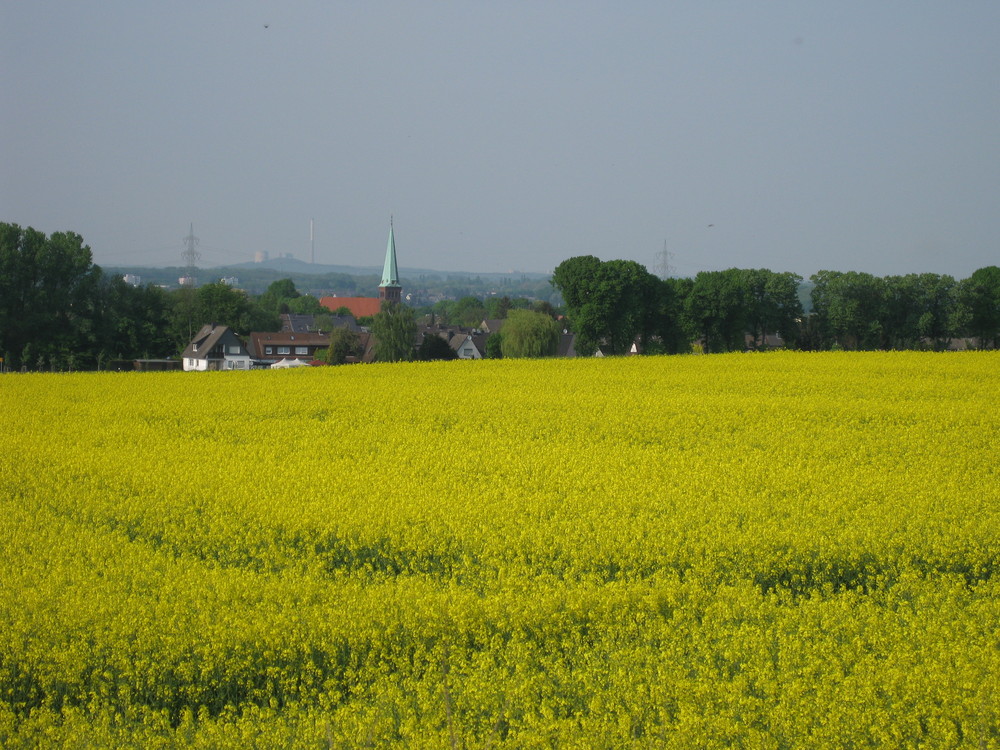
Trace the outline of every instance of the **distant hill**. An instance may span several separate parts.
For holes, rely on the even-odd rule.
[[[232,271],[273,271],[282,274],[311,275],[344,274],[354,276],[381,275],[382,266],[359,266],[316,264],[306,262],[293,257],[279,257],[260,262],[248,262],[198,269],[200,274],[212,276],[232,275]],[[413,278],[422,276],[437,277],[444,279],[455,278],[508,279],[547,280],[551,274],[532,272],[483,272],[427,269],[401,266],[399,270],[401,275]],[[185,269],[181,267],[153,267],[107,266],[107,270],[116,272],[155,276],[179,274],[183,275]]]
[[[293,258],[274,258],[260,263],[252,262],[196,269],[195,277],[199,285],[224,279],[253,294],[260,294],[274,281],[290,278],[301,293],[317,296],[375,296],[383,267],[312,264]],[[550,275],[537,273],[480,273],[401,267],[399,271],[400,280],[411,304],[423,304],[428,300],[502,294],[554,301],[559,297],[549,283]],[[151,284],[173,289],[179,287],[179,279],[187,274],[184,267],[151,267],[103,266],[106,273],[139,276],[141,284]]]

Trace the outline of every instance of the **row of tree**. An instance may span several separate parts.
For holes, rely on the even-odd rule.
[[[425,335],[419,345],[415,345],[418,329],[414,309],[400,304],[388,303],[370,320],[370,328],[374,341],[375,358],[379,361],[433,360],[457,358],[457,354],[444,339],[432,331]],[[552,356],[556,355],[563,330],[552,315],[542,310],[533,310],[506,304],[498,311],[504,323],[501,331],[492,333],[487,341],[485,355],[490,358],[508,357],[512,358]],[[326,360],[332,364],[340,364],[348,359],[341,343],[345,340],[357,343],[350,332],[338,330],[331,335],[331,346]],[[506,303],[514,302],[504,296]]]
[[[54,370],[101,369],[115,361],[172,356],[180,353],[202,324],[212,322],[228,325],[241,335],[257,331],[278,330],[280,312],[329,313],[315,298],[299,294],[288,280],[276,282],[258,298],[218,282],[195,288],[187,287],[168,291],[153,285],[131,286],[116,274],[106,274],[92,260],[91,250],[77,233],[61,232],[47,236],[38,230],[0,222],[0,354],[5,369]]]
[[[380,361],[446,357],[446,353],[432,340],[422,351],[414,349],[416,317],[425,314],[430,322],[476,327],[483,319],[508,319],[501,334],[490,338],[487,353],[492,356],[545,356],[555,354],[564,325],[576,334],[576,353],[624,354],[638,341],[643,352],[684,353],[697,341],[707,353],[766,346],[766,335],[777,334],[786,346],[808,349],[944,348],[957,338],[982,348],[1000,347],[1000,267],[983,267],[964,280],[936,274],[878,277],[864,273],[823,271],[812,276],[811,311],[806,315],[799,294],[802,277],[758,268],[703,272],[691,279],[658,279],[637,262],[577,256],[556,267],[550,284],[562,295],[566,320],[556,323],[559,311],[546,301],[501,297],[448,299],[415,311],[404,304],[370,320]],[[278,329],[280,312],[315,314],[320,328],[334,331],[330,313],[312,295],[300,295],[291,279],[275,281],[257,298],[218,282],[168,291],[155,286],[133,286],[93,264],[90,250],[77,233],[61,232],[47,236],[33,229],[0,222],[0,353],[6,369],[100,369],[113,361],[178,355],[201,325],[209,322],[228,325],[240,335]],[[339,350],[351,352],[355,341],[338,342]]]
[[[331,362],[343,362],[360,354],[358,336],[334,325],[333,314],[312,295],[300,294],[291,279],[273,281],[262,295],[254,296],[220,282],[169,290],[153,285],[131,286],[117,274],[106,274],[92,260],[91,250],[77,233],[65,232],[47,236],[36,230],[0,222],[0,352],[4,369],[51,370],[103,369],[116,362],[178,355],[204,323],[227,325],[240,335],[280,329],[280,313],[312,314],[319,329],[334,332],[328,352]],[[413,347],[417,314],[432,321],[452,325],[478,326],[484,318],[505,318],[512,311],[545,328],[550,343],[556,326],[549,303],[505,296],[483,299],[468,295],[457,300],[443,300],[419,310],[399,305],[368,321],[377,342],[376,355],[380,361],[447,358],[454,354],[445,341],[431,336],[418,348]],[[508,356],[555,353],[517,332],[526,325],[524,320],[512,326]],[[494,356],[501,356],[500,338],[491,342]]]
[[[997,348],[1000,344],[1000,267],[988,266],[977,270],[966,279],[958,281],[951,276],[926,273],[901,276],[876,277],[866,273],[822,271],[811,277],[813,312],[801,335],[810,348],[841,347],[847,349],[908,349],[913,348],[946,349],[954,339],[964,339],[977,348]]]
[[[866,273],[822,271],[810,277],[812,310],[807,316],[798,292],[804,280],[796,274],[765,269],[732,269],[699,273],[692,279],[659,279],[635,261],[603,261],[593,256],[579,256],[566,260],[556,268],[551,282],[562,293],[569,322],[576,335],[576,353],[600,350],[608,354],[623,354],[637,341],[644,353],[689,351],[695,341],[708,353],[766,347],[768,334],[779,336],[784,346],[806,349],[945,349],[956,339],[965,339],[981,349],[1000,346],[1000,267],[990,266],[978,270],[961,282],[950,276],[934,274],[876,277]]]

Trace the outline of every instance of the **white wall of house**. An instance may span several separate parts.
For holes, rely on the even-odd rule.
[[[251,369],[251,358],[243,347],[227,347],[220,365],[220,369],[225,370],[247,370]],[[184,358],[183,365],[183,371],[207,371],[209,368],[209,360],[205,358]],[[237,349],[237,353],[231,353],[230,348]]]
[[[227,355],[224,360],[223,365],[223,369],[234,370],[249,370],[251,367],[251,358],[247,355],[233,356]]]
[[[464,342],[456,349],[459,359],[482,359],[482,354],[475,345],[471,336],[467,336]]]

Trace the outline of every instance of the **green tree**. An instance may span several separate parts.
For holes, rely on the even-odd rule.
[[[242,291],[221,283],[210,283],[197,288],[186,287],[173,291],[170,297],[169,328],[171,337],[178,350],[183,349],[199,329],[206,324],[226,325],[239,335],[246,336],[252,331],[277,331],[280,327],[280,321],[277,314],[262,307]]]
[[[486,318],[491,319],[505,319],[513,306],[513,302],[509,296],[504,295],[500,297],[492,297],[487,300],[485,304],[486,310]]]
[[[997,348],[1000,344],[1000,267],[988,266],[978,269],[960,284],[959,298],[965,314],[965,331],[971,336],[977,338],[979,348]]]
[[[326,352],[325,361],[331,365],[338,365],[345,364],[351,358],[358,358],[362,355],[360,335],[346,327],[336,327],[331,330],[329,336],[329,345]]]
[[[748,292],[744,271],[735,268],[722,271],[704,271],[697,274],[684,303],[685,320],[690,331],[696,338],[700,337],[705,353],[740,351],[745,347],[744,338],[747,327]]]
[[[602,261],[594,255],[571,257],[558,265],[554,271],[551,283],[561,293],[575,336],[575,347],[577,352],[586,356],[592,354],[598,349],[607,330],[608,302],[600,293],[599,282]]]
[[[434,320],[438,323],[445,325],[450,325],[454,323],[454,312],[456,304],[455,300],[440,300],[432,306],[432,313]]]
[[[131,287],[118,276],[109,276],[92,263],[90,250],[79,235],[71,232],[55,233],[49,237],[31,228],[23,229],[13,224],[0,223],[0,352],[9,367],[91,369],[112,358],[129,359],[138,357],[163,356],[175,350],[167,334],[167,301],[164,291],[154,287]]]
[[[477,327],[488,315],[487,311],[481,299],[474,296],[465,296],[458,300],[451,311],[450,315],[452,323],[468,327]]]
[[[0,227],[0,351],[13,360],[22,360],[25,347],[32,343],[32,357],[43,359],[55,370],[72,357],[74,365],[87,367],[93,364],[99,342],[95,318],[103,273],[92,261],[91,251],[80,235],[72,232],[57,232],[48,237],[32,228],[23,229],[17,225],[2,223]]]
[[[659,353],[674,354],[690,352],[691,338],[685,326],[684,307],[685,301],[693,285],[693,280],[686,278],[667,278],[660,282],[658,300],[656,325],[654,329],[655,336],[652,342],[647,345],[646,351],[650,353]]]
[[[543,300],[537,300],[529,304],[521,305],[517,303],[522,301],[527,304],[528,300],[519,300],[515,302],[514,307],[521,309],[528,309],[548,315],[553,318],[557,318],[557,311],[549,301]]]
[[[121,277],[104,275],[100,281],[94,312],[94,325],[96,365],[100,369],[105,361],[116,359],[152,358],[166,356],[177,350],[168,333],[168,304],[167,293],[158,287],[150,285],[134,287],[124,282]]]
[[[287,278],[272,282],[263,293],[256,300],[256,305],[269,314],[276,317],[281,314],[296,314],[313,315],[329,313],[329,310],[321,305],[315,296],[307,294],[301,294],[297,289],[292,279]]]
[[[502,329],[501,350],[504,358],[546,357],[557,353],[561,335],[561,329],[554,319],[545,314],[526,310],[511,310]]]
[[[883,345],[884,329],[883,319],[885,281],[868,273],[820,271],[809,279],[815,284],[812,293],[813,309],[819,331],[826,346],[835,344],[845,349],[876,349]]]
[[[486,346],[485,357],[489,359],[499,359],[503,357],[503,339],[502,330],[494,332],[486,339]]]
[[[459,355],[455,351],[443,337],[438,335],[429,333],[424,336],[416,352],[416,359],[423,361],[444,360],[450,360],[457,359]]]
[[[286,278],[272,282],[258,299],[258,304],[264,309],[276,315],[290,312],[290,303],[301,296],[291,278]]]
[[[314,295],[305,294],[288,301],[286,310],[290,313],[304,315],[318,315],[329,314],[328,308],[324,307]]]
[[[766,334],[777,333],[785,342],[794,343],[798,335],[799,325],[804,314],[798,292],[798,288],[802,281],[802,277],[789,272],[777,273],[767,269],[751,269],[742,272],[743,281],[746,286],[746,316],[747,332],[752,336],[755,348],[763,347]]]
[[[413,359],[413,350],[417,327],[412,309],[399,303],[384,302],[381,311],[371,319],[371,332],[375,340],[374,352],[377,361],[388,362],[406,361]]]
[[[908,348],[941,350],[946,348],[952,336],[958,297],[958,287],[953,277],[930,273],[901,276],[890,276],[883,279],[883,296],[881,314],[883,329],[883,343],[885,347],[900,349]]]
[[[615,260],[604,262],[594,256],[578,256],[564,261],[555,269],[551,282],[561,293],[576,339],[576,352],[590,354],[602,345],[608,354],[622,354],[628,351],[636,337],[647,339],[655,332],[658,321],[658,280],[641,265],[633,261]]]

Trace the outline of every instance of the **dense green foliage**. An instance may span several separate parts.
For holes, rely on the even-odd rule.
[[[332,365],[340,365],[361,357],[362,353],[362,347],[360,337],[358,333],[345,326],[332,328],[329,333],[329,344],[325,356],[326,363]]]
[[[801,276],[764,269],[733,269],[698,273],[693,280],[677,279],[658,280],[636,264],[619,261],[603,262],[593,256],[579,256],[563,262],[555,271],[551,282],[562,292],[569,321],[577,337],[577,353],[589,352],[599,347],[605,353],[623,353],[634,340],[645,353],[672,353],[688,350],[692,341],[699,343],[703,351],[713,353],[768,348],[768,337],[776,335],[782,347],[810,349],[946,349],[956,339],[964,339],[977,348],[995,348],[1000,342],[1000,268],[992,266],[977,270],[969,279],[958,282],[950,276],[927,273],[879,278],[867,273],[822,271],[810,277],[812,314],[804,313],[800,292]]]
[[[593,256],[579,256],[562,262],[553,273],[552,283],[561,292],[576,335],[576,349],[579,355],[588,355],[601,348],[607,354],[626,354],[637,337],[643,340],[649,339],[656,329],[659,316],[659,300],[662,282],[635,261],[612,260],[603,262]]]
[[[801,277],[764,269],[732,269],[699,273],[692,279],[658,279],[637,262],[582,256],[567,259],[556,268],[546,291],[505,281],[500,289],[532,289],[533,297],[481,292],[482,284],[447,286],[457,298],[420,303],[431,295],[427,288],[413,291],[413,314],[442,325],[478,328],[484,319],[504,319],[513,311],[531,310],[555,317],[559,311],[550,304],[561,295],[567,317],[559,323],[574,332],[576,354],[679,353],[691,351],[693,343],[711,353],[775,347],[807,349],[945,349],[956,343],[984,349],[1000,347],[1000,267],[979,268],[966,280],[930,273],[879,278],[866,273],[821,271],[810,278],[811,313],[803,311]],[[274,279],[258,297],[220,282],[166,290],[153,285],[133,286],[93,265],[90,249],[71,231],[50,235],[0,222],[0,356],[5,370],[57,370],[100,369],[125,360],[177,356],[203,324],[227,325],[244,338],[252,331],[277,331],[280,313],[320,315],[323,327],[329,314],[314,295],[300,293],[293,278]],[[380,351],[383,362],[413,358],[412,341],[404,342],[410,323],[386,327],[389,318],[373,325],[391,338]],[[502,339],[494,336],[487,343],[486,356],[499,357],[504,351]],[[520,347],[512,338],[507,355]]]
[[[48,237],[32,228],[24,229],[14,224],[0,223],[0,353],[8,369],[93,369],[112,359],[146,356],[161,356],[172,349],[167,323],[170,300],[161,290],[151,287],[133,288],[118,277],[108,277],[93,263],[90,249],[79,235],[71,232],[58,232]]]
[[[375,341],[375,359],[380,362],[399,362],[413,359],[417,326],[412,308],[402,304],[393,302],[383,302],[381,311],[372,318],[370,328]]]
[[[551,317],[543,313],[526,310],[511,310],[502,328],[501,349],[503,358],[544,357],[552,356],[557,353],[562,331],[557,322]]]
[[[458,354],[444,337],[433,333],[426,333],[416,351],[415,358],[420,361],[453,360],[458,358]]]

